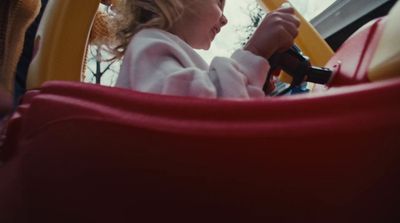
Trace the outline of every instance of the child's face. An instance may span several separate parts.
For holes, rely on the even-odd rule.
[[[227,20],[223,13],[223,11],[225,4],[225,0],[182,0],[185,6],[185,10],[182,17],[175,23],[170,31],[181,38],[190,45],[194,48],[199,49],[209,49],[212,41],[219,32],[222,27],[227,23]]]

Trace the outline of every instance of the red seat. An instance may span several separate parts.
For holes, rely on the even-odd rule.
[[[155,95],[73,82],[48,82],[37,92],[31,93],[15,115],[8,135],[14,135],[5,143],[10,160],[0,173],[1,177],[13,170],[14,178],[1,183],[1,197],[13,200],[0,199],[0,217],[20,217],[17,222],[112,222],[153,221],[167,219],[183,222],[226,221],[294,221],[299,220],[332,222],[377,221],[385,217],[398,218],[400,159],[399,117],[400,79],[342,88],[316,94],[248,101],[200,99]]]

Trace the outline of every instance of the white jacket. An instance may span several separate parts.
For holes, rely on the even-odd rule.
[[[267,60],[244,50],[236,50],[230,58],[222,57],[215,57],[209,66],[194,49],[178,37],[168,32],[158,29],[151,28],[143,30],[134,35],[126,51],[117,81],[116,86],[144,92],[173,95],[215,98],[252,98],[265,96],[262,90],[269,68],[269,64]]]

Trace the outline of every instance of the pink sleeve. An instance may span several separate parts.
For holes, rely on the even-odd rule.
[[[265,81],[269,65],[266,60],[247,51],[242,50],[238,50],[233,54],[231,58],[221,57],[214,58],[209,67],[205,66],[199,66],[198,59],[181,48],[167,42],[161,41],[147,43],[136,44],[132,51],[126,55],[124,63],[121,69],[119,80],[117,82],[117,86],[123,87],[145,92],[173,95],[214,98],[243,98],[264,97],[262,87]]]
[[[210,72],[214,72],[217,77],[219,83],[218,94],[222,97],[253,98],[256,97],[264,97],[265,95],[262,88],[266,80],[266,77],[270,67],[268,61],[261,57],[255,55],[248,51],[242,50],[236,50],[231,57],[232,58],[217,57],[213,59],[210,65]]]

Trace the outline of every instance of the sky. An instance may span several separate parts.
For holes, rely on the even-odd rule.
[[[243,28],[252,23],[251,22],[249,16],[249,11],[252,5],[256,4],[257,0],[226,0],[226,3],[224,13],[228,20],[228,24],[224,26],[218,36],[216,37],[208,51],[200,50],[196,51],[209,63],[214,56],[222,56],[229,57],[235,49],[241,48],[240,42],[246,37],[243,33]],[[336,0],[289,0],[292,4],[308,21],[321,12],[334,2]]]

